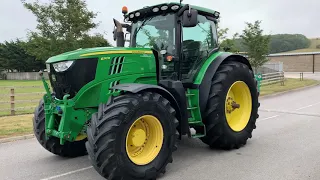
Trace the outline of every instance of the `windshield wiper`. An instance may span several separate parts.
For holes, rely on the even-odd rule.
[[[136,31],[135,35],[139,34],[138,33],[145,24],[147,22],[151,20],[152,19],[154,18],[152,17],[151,17],[147,19],[144,19],[141,25]]]

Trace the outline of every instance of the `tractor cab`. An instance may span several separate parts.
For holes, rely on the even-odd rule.
[[[194,81],[195,74],[205,59],[218,50],[218,46],[216,26],[217,20],[219,17],[219,12],[195,6],[185,5],[178,3],[166,3],[140,9],[129,13],[127,7],[124,7],[122,11],[124,15],[124,25],[114,19],[115,25],[114,38],[117,42],[117,46],[123,47],[127,35],[130,33],[129,46],[135,48],[150,48],[157,52],[161,79],[180,80],[184,82],[190,82]],[[126,33],[123,32],[123,28],[127,29]]]

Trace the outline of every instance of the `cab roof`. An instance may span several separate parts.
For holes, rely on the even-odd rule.
[[[129,20],[139,19],[142,17],[136,17],[135,15],[138,11],[140,14],[140,16],[148,15],[146,16],[153,15],[166,13],[171,12],[176,12],[180,10],[186,4],[182,4],[175,2],[170,2],[168,3],[163,3],[150,6],[146,6],[142,8],[131,12],[126,15],[126,18]],[[200,14],[201,13],[206,15],[211,16],[215,18],[219,18],[219,12],[214,10],[202,7],[189,4],[192,8],[198,10]],[[170,8],[174,6],[179,6],[179,8],[175,10],[173,10]],[[161,10],[161,6],[162,8],[164,6],[168,6],[167,10]],[[159,12],[153,12],[154,7],[155,8],[159,8]],[[130,16],[131,14],[131,18]],[[132,17],[133,16],[135,17]]]

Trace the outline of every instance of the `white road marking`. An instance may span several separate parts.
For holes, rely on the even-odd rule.
[[[76,170],[72,171],[62,174],[54,176],[48,177],[40,180],[50,180],[58,178],[72,174],[83,171],[93,168],[93,166],[88,166],[90,167],[83,168]]]
[[[266,110],[262,109],[261,111],[270,112],[274,112],[283,113],[290,114],[303,115],[320,117],[319,116],[318,114],[312,114],[300,113],[296,112],[284,111],[275,110],[265,109]],[[297,109],[294,110],[297,111],[304,109],[320,104],[320,102],[312,104],[302,107],[301,107]],[[279,115],[273,115],[275,116],[271,116],[260,120],[257,120],[257,122],[264,121],[266,120],[275,118],[281,116]]]
[[[296,109],[296,111],[308,108],[308,107],[312,107],[312,106],[320,104],[320,102],[306,106]]]
[[[273,115],[275,116],[272,116],[256,121],[259,122],[263,121],[274,118],[281,116],[279,115]]]

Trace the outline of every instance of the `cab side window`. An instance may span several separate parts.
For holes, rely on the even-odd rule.
[[[183,45],[182,49],[184,57],[182,61],[181,66],[182,79],[188,78],[192,72],[201,61],[206,57],[207,57],[211,50],[218,47],[216,27],[214,22],[201,15],[198,15],[198,22],[197,26],[193,27],[183,27],[183,39],[182,41]]]

